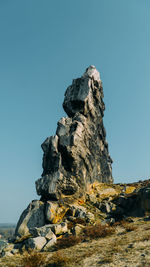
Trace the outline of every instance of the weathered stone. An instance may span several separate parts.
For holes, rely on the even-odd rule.
[[[92,204],[95,204],[97,201],[97,199],[95,195],[93,194],[89,194],[87,195],[89,200]]]
[[[57,242],[56,237],[51,239],[47,242],[47,244],[43,247],[43,251],[47,251],[51,249],[56,243]]]
[[[40,250],[38,251],[42,250],[42,249],[46,243],[47,242],[45,238],[40,236],[38,237],[32,238],[28,238],[25,242],[26,251],[27,250],[31,249]]]
[[[14,256],[15,255],[19,253],[19,250],[14,248],[14,249],[11,250],[11,252]]]
[[[93,213],[89,212],[87,212],[86,215],[86,220],[89,224],[90,223],[95,221],[95,217]]]
[[[64,234],[68,232],[67,223],[63,222],[64,223],[57,224],[53,224],[49,225],[49,226],[54,233],[56,234],[54,235],[59,235]]]
[[[1,257],[10,257],[14,256],[13,252],[12,254],[11,251],[2,251],[1,253]]]
[[[103,123],[103,118],[105,106],[103,100],[103,91],[102,84],[99,73],[94,66],[90,66],[86,71],[81,78],[73,80],[72,85],[67,88],[63,105],[64,109],[70,118],[63,118],[59,121],[55,136],[47,138],[42,145],[43,153],[44,151],[43,160],[43,172],[42,177],[36,181],[36,188],[38,195],[42,195],[42,199],[51,200],[57,200],[64,196],[78,195],[83,194],[86,190],[88,185],[95,181],[111,183],[113,181],[111,165],[112,161],[108,152],[108,145],[106,141],[106,135]]]
[[[57,172],[55,172],[55,173],[47,175],[44,176],[36,181],[36,186],[37,194],[45,197],[43,198],[46,199],[57,200],[59,198],[60,194],[58,190],[57,189],[57,182],[58,180],[62,180],[62,176],[61,173]]]
[[[31,235],[29,229],[35,227],[40,227],[44,225],[45,223],[45,206],[43,202],[38,200],[33,200],[29,205],[23,212],[21,215],[16,227],[15,233],[16,239],[16,241],[20,242],[21,241],[27,238]]]
[[[56,237],[52,231],[50,226],[52,225],[45,225],[45,226],[37,228],[38,227],[30,228],[30,232],[32,236],[32,237],[36,237],[40,236],[44,237],[48,240],[55,239]]]
[[[45,213],[46,217],[46,221],[49,223],[55,224],[61,221],[62,221],[62,220],[66,213],[68,209],[66,206],[62,205],[61,205],[57,202],[47,201],[46,206],[46,211]]]
[[[77,236],[78,236],[83,232],[84,226],[80,224],[76,224],[73,230],[73,234]]]
[[[14,249],[14,244],[10,244],[6,243],[8,244],[1,250],[0,256],[2,257],[6,257],[9,256],[7,257],[13,256],[12,250]]]
[[[85,218],[86,216],[86,208],[82,206],[76,204],[72,204],[71,206],[70,204],[69,211],[69,215],[74,216],[72,217]]]
[[[110,213],[111,209],[110,204],[106,202],[106,212],[109,213]]]
[[[0,240],[0,251],[8,246],[8,243],[6,241],[2,240]]]

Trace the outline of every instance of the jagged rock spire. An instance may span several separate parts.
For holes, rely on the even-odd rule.
[[[72,85],[67,88],[63,104],[63,108],[69,117],[63,118],[58,122],[58,124],[55,136],[48,137],[42,145],[42,148],[44,152],[43,159],[43,172],[42,177],[36,181],[36,189],[38,194],[42,196],[43,199],[59,199],[59,198],[71,195],[79,195],[85,192],[89,184],[95,181],[111,183],[113,182],[111,165],[112,161],[108,152],[108,145],[106,141],[106,135],[103,123],[103,118],[105,106],[103,100],[103,90],[99,72],[96,70],[95,66],[89,66],[81,77],[73,80]]]

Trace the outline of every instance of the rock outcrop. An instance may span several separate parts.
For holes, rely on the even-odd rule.
[[[41,196],[41,200],[33,200],[21,215],[16,228],[14,237],[11,241],[15,243],[13,248],[21,250],[33,248],[37,250],[44,251],[55,245],[56,241],[59,236],[73,234],[77,235],[82,231],[83,225],[80,223],[94,223],[95,216],[86,205],[87,190],[90,190],[91,185],[95,182],[105,183],[109,184],[113,182],[111,165],[112,161],[108,152],[108,145],[106,141],[106,135],[103,123],[103,118],[105,106],[103,100],[103,91],[102,84],[99,73],[94,66],[90,66],[86,71],[81,78],[73,80],[72,85],[67,88],[63,105],[68,117],[59,120],[55,136],[48,137],[42,145],[44,153],[43,158],[43,172],[42,177],[36,181],[36,187],[37,193]],[[11,245],[9,250],[12,251]]]
[[[36,186],[37,194],[42,196],[42,200],[58,200],[65,196],[77,195],[78,196],[83,194],[87,189],[89,184],[93,183],[96,180],[100,182],[111,183],[113,182],[111,165],[112,161],[108,152],[108,145],[106,141],[106,133],[103,124],[103,118],[105,106],[103,100],[103,91],[102,84],[99,73],[94,66],[90,66],[80,78],[73,80],[72,85],[67,88],[63,105],[63,107],[68,116],[59,120],[55,136],[48,137],[42,145],[42,148],[44,152],[43,159],[43,172],[42,177],[36,181]]]
[[[16,255],[25,251],[33,249],[42,252],[53,251],[57,249],[58,244],[67,244],[69,240],[78,240],[86,242],[87,234],[91,229],[91,234],[95,239],[100,231],[105,237],[105,231],[111,226],[115,229],[117,235],[125,234],[126,231],[132,231],[134,228],[126,226],[126,222],[133,222],[136,217],[145,217],[143,221],[150,221],[150,180],[129,184],[113,184],[111,165],[112,161],[109,155],[105,131],[103,124],[104,106],[102,85],[99,74],[94,66],[90,66],[86,71],[81,78],[74,80],[71,86],[66,90],[63,106],[69,117],[63,118],[59,121],[55,136],[48,137],[42,146],[44,152],[43,159],[43,171],[42,178],[36,181],[36,185],[37,193],[41,196],[41,200],[33,200],[23,212],[19,220],[16,228],[14,237],[10,240],[10,244],[4,244],[0,249],[0,257],[8,257]],[[98,231],[93,229],[97,225],[99,225]],[[133,248],[132,244],[129,244],[127,248]],[[107,262],[105,257],[102,263]],[[144,237],[143,241],[147,240],[147,233],[146,238]],[[140,223],[141,218],[137,219]],[[109,228],[110,232],[113,229]],[[114,239],[112,244],[114,245]]]

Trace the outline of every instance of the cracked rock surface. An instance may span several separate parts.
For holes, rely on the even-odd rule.
[[[78,196],[84,193],[87,189],[88,185],[96,181],[108,183],[113,183],[111,163],[112,165],[112,161],[109,155],[105,129],[103,123],[103,118],[105,106],[103,100],[103,91],[102,84],[99,73],[94,66],[90,66],[80,78],[73,80],[72,85],[67,88],[63,104],[63,107],[68,116],[59,120],[55,135],[47,138],[42,145],[43,153],[44,151],[43,160],[43,170],[42,177],[36,181],[36,188],[38,195],[42,195],[42,199],[51,200],[57,200],[62,198],[62,196]]]

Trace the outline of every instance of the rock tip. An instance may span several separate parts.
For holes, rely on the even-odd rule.
[[[94,80],[101,81],[100,76],[100,74],[94,65],[90,65],[90,66],[86,68],[86,70],[82,76],[83,77],[87,77],[87,76],[94,79]]]

